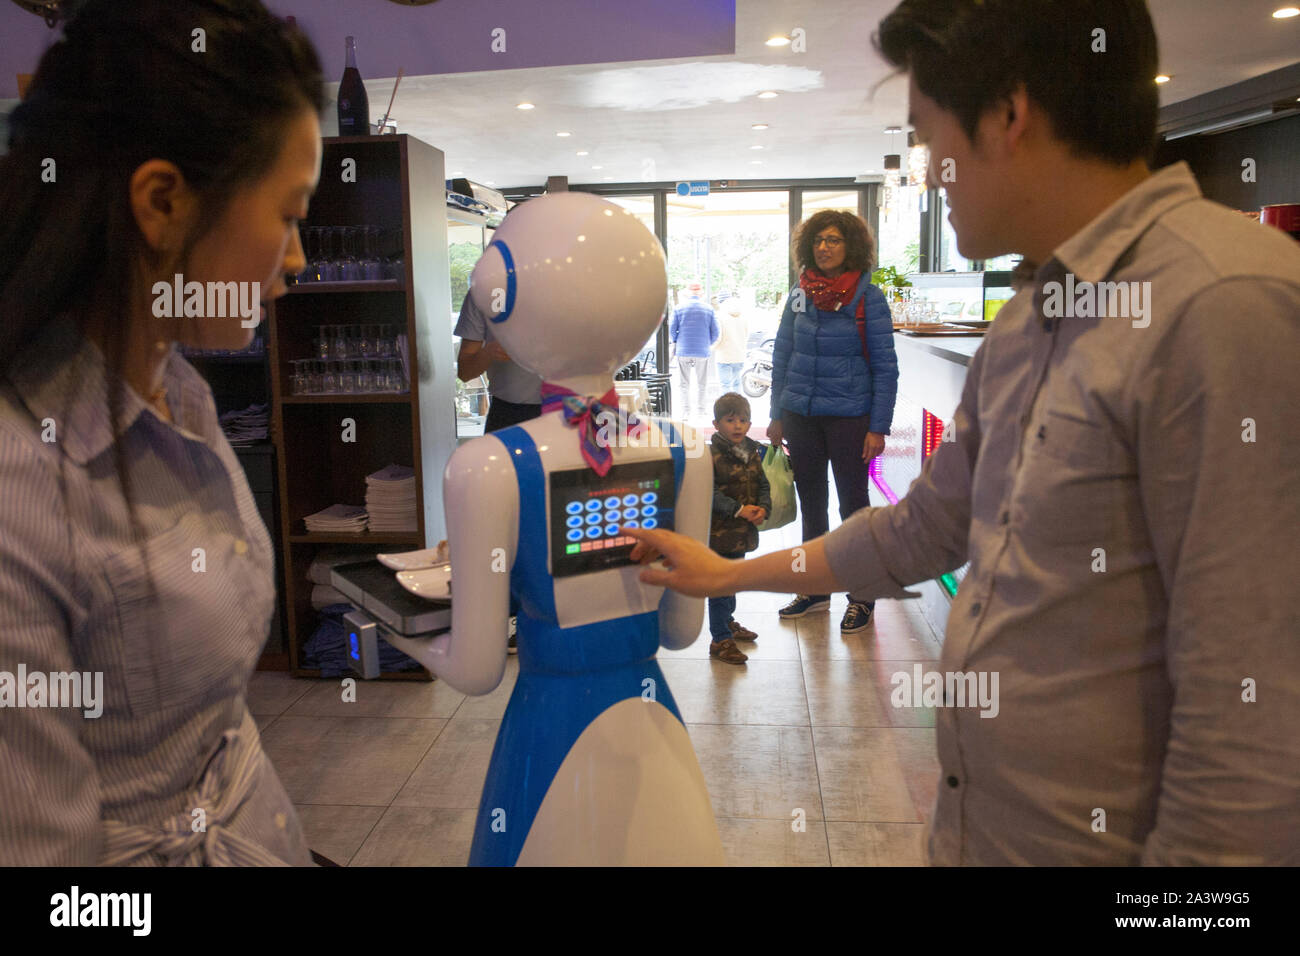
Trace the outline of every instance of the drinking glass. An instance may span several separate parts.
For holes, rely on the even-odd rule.
[[[324,368],[322,376],[321,389],[322,393],[327,394],[335,394],[339,392],[339,367],[342,363],[337,360],[330,360],[324,364]]]
[[[330,341],[329,358],[337,360],[347,358],[348,347],[346,335],[346,326],[342,325],[331,326],[333,332]]]
[[[385,278],[385,268],[377,253],[379,242],[379,226],[363,226],[361,230],[361,240],[362,244],[360,262],[362,277],[367,280],[381,280]]]
[[[344,270],[346,263],[343,245],[344,239],[342,227],[323,227],[323,234],[328,257],[329,281],[345,281]]]
[[[343,394],[355,394],[357,391],[357,360],[349,360],[344,362],[339,381],[339,392]]]
[[[302,272],[298,275],[297,280],[300,284],[318,281],[318,277],[315,267],[315,247],[316,239],[313,227],[304,226],[300,225],[300,239],[303,249],[306,263]]]
[[[335,233],[330,227],[314,227],[317,258],[315,264],[319,282],[337,281],[338,276],[335,261]]]
[[[361,264],[357,256],[357,249],[360,229],[355,226],[339,227],[342,237],[342,262],[340,278],[345,281],[357,281],[363,278],[363,272]]]
[[[375,391],[375,374],[374,367],[376,363],[371,360],[364,360],[359,363],[357,377],[356,390],[360,393],[370,393]]]
[[[331,330],[330,326],[322,325],[317,327],[317,334],[313,341],[313,357],[319,359],[328,359],[330,352],[330,348]]]
[[[399,231],[396,237],[397,250],[385,260],[385,269],[386,277],[390,279],[403,280],[405,275],[404,264],[404,251],[402,247],[404,241]]]

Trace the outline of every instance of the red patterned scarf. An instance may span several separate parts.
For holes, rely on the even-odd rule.
[[[861,277],[861,271],[847,271],[834,279],[829,278],[813,267],[809,266],[804,268],[800,275],[799,286],[809,295],[819,310],[837,311],[851,301]],[[865,319],[865,298],[858,303],[856,318]]]
[[[812,299],[819,310],[836,311],[851,301],[861,277],[861,271],[846,271],[835,279],[831,279],[813,267],[809,266],[804,268],[800,275],[799,285]],[[864,359],[870,362],[865,333],[865,295],[858,303],[856,314],[858,333],[862,343]]]

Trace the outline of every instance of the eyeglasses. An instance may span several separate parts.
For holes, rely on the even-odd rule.
[[[822,237],[820,236],[813,239],[813,246],[816,247],[823,244],[832,249],[838,248],[844,244],[845,240],[839,237]]]

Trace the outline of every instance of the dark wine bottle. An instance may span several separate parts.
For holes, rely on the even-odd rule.
[[[337,103],[338,121],[338,132],[340,136],[359,135],[369,135],[370,131],[368,99],[361,76],[357,68],[355,42],[353,36],[347,36],[346,41],[346,67],[340,84]]]

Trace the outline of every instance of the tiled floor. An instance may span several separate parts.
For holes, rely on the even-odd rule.
[[[751,659],[742,667],[709,660],[707,627],[688,649],[658,655],[700,760],[729,863],[737,865],[909,865],[921,863],[920,837],[933,802],[938,772],[931,709],[892,708],[890,675],[938,658],[940,641],[916,608],[900,601],[879,601],[869,631],[843,638],[837,628],[847,599],[835,595],[831,610],[786,623],[776,613],[790,596],[752,593],[740,595],[736,618],[760,634],[758,642],[741,646]],[[476,810],[495,737],[517,674],[517,661],[510,657],[502,684],[492,694],[470,699],[442,683],[358,682],[356,702],[342,702],[339,680],[296,680],[282,673],[258,672],[250,686],[249,705],[262,730],[264,746],[297,808],[313,849],[344,865],[463,865],[468,856]],[[797,524],[763,535],[763,552],[798,543]]]

